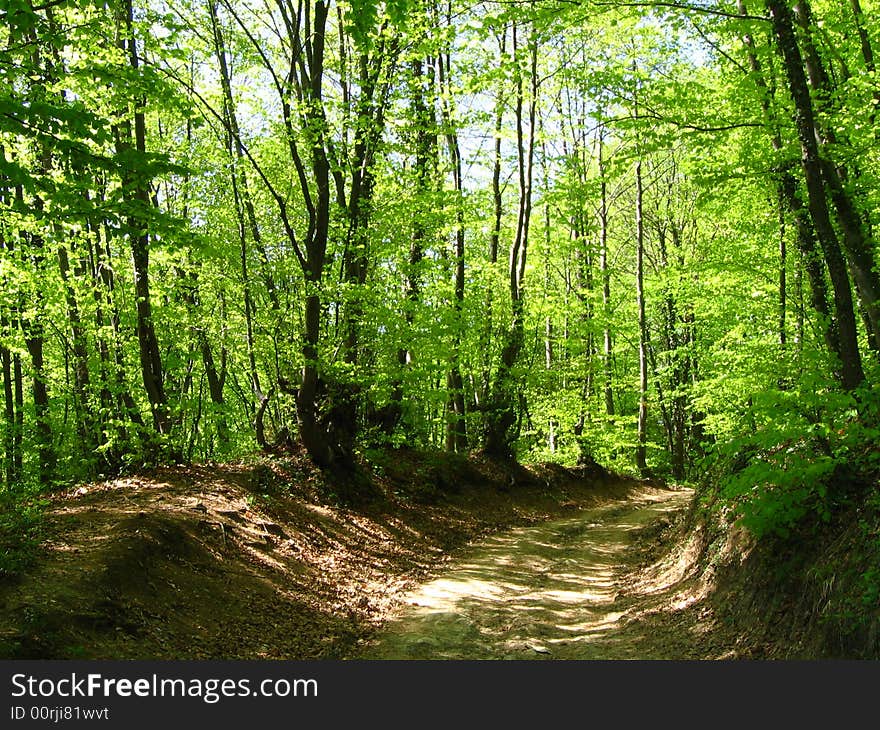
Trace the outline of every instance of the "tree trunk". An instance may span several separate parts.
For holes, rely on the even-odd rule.
[[[425,216],[431,209],[427,197],[435,188],[435,177],[437,166],[437,132],[434,108],[436,94],[434,68],[429,57],[426,72],[423,58],[414,58],[410,65],[411,74],[413,117],[415,136],[416,209],[404,279],[404,319],[409,331],[414,324],[415,310],[421,296],[421,281],[420,268],[423,260],[426,234]],[[397,359],[400,373],[393,382],[388,412],[382,420],[381,426],[386,436],[390,436],[402,416],[403,388],[401,379],[403,371],[409,367],[412,360],[412,353],[406,344],[398,348]]]
[[[232,81],[227,58],[226,44],[214,0],[207,0],[211,22],[214,50],[218,65],[223,96],[223,121],[226,132],[226,145],[230,163],[230,175],[239,235],[239,254],[246,333],[246,345],[251,391],[254,400],[247,405],[252,421],[257,444],[265,450],[268,446],[265,430],[264,418],[269,396],[263,392],[256,360],[256,350],[254,332],[255,309],[249,265],[248,232],[263,264],[264,279],[272,310],[278,313],[280,306],[276,285],[269,267],[269,262],[255,210],[245,167],[245,153],[241,138],[236,105],[232,90]],[[214,402],[218,404],[217,397],[222,398],[222,384],[208,373],[209,385]],[[210,367],[203,351],[206,370]],[[218,435],[223,429],[218,426]]]
[[[152,204],[149,194],[149,180],[140,172],[130,168],[122,173],[122,191],[127,210],[127,223],[134,273],[138,341],[142,380],[152,412],[154,429],[160,434],[168,434],[171,425],[164,385],[161,357],[153,319],[149,273],[150,235],[147,222]],[[116,153],[124,159],[134,150],[140,158],[146,154],[145,98],[139,97],[134,100],[134,141],[132,145],[132,124],[127,120],[115,126]],[[117,47],[127,53],[131,69],[137,74],[140,65],[133,25],[133,10],[131,0],[123,0],[118,21]]]
[[[20,449],[21,440],[18,434],[17,403],[14,391],[20,392],[20,368],[17,354],[15,354],[17,382],[13,377],[13,354],[10,348],[4,344],[0,344],[0,365],[3,375],[4,409],[3,468],[6,486],[9,491],[21,479],[21,455],[16,453],[16,448]],[[11,340],[18,323],[4,313],[0,320],[0,331],[5,342]],[[13,247],[11,242],[7,242],[0,230],[0,255],[6,256],[11,255]],[[10,191],[4,188],[0,203],[5,206],[10,202],[7,198]],[[15,299],[21,299],[17,292],[9,306],[12,314],[16,313]],[[4,291],[9,292],[11,282],[4,277],[2,284]],[[0,162],[5,162],[5,150],[0,145]]]
[[[535,143],[535,125],[538,87],[537,68],[538,43],[533,28],[528,42],[530,85],[528,116],[528,136],[525,132],[523,79],[521,71],[517,67],[515,112],[519,181],[519,203],[516,230],[508,261],[508,280],[512,311],[511,320],[485,416],[485,433],[484,452],[503,459],[515,458],[516,425],[519,388],[512,371],[517,362],[524,343],[524,276],[529,240],[529,228],[532,203],[532,177]],[[515,59],[517,55],[517,25],[512,28],[512,48]]]
[[[841,363],[840,382],[846,390],[856,389],[865,380],[859,348],[850,283],[839,242],[830,219],[821,167],[813,107],[803,65],[803,60],[795,37],[791,11],[783,0],[765,0],[771,19],[773,30],[782,53],[790,94],[795,106],[795,120],[802,153],[801,163],[806,183],[811,217],[825,258],[835,295],[837,313]]]
[[[779,167],[776,184],[778,199],[794,219],[796,231],[795,241],[810,282],[812,308],[819,316],[822,335],[828,350],[837,360],[841,360],[841,345],[836,322],[830,308],[822,258],[809,212],[804,206],[798,195],[796,179],[787,165]],[[754,80],[762,94],[761,107],[773,130],[771,134],[771,144],[777,153],[783,151],[783,142],[770,105],[770,92],[758,60],[754,42],[750,34],[745,34],[744,39]],[[738,0],[738,9],[741,14],[748,14],[743,0]]]
[[[603,324],[603,358],[605,411],[608,416],[613,416],[615,411],[612,382],[612,353],[610,272],[608,264],[608,213],[607,184],[605,175],[604,144],[605,133],[603,126],[599,131],[598,148],[598,160],[600,180],[600,205],[599,212],[600,234],[600,274],[602,282]]]
[[[20,325],[29,357],[32,374],[32,393],[35,416],[35,430],[38,461],[38,479],[41,485],[48,486],[54,478],[57,456],[55,452],[50,416],[50,405],[46,380],[44,356],[44,328],[45,306],[43,293],[38,289],[33,292],[35,303],[32,314],[25,315],[23,309],[20,318]],[[33,268],[39,276],[44,274],[45,258],[43,237],[35,233],[21,233],[21,240],[27,243]],[[40,158],[41,174],[49,174],[49,153],[45,150]],[[43,213],[45,206],[44,201],[36,195],[31,204],[38,213]],[[15,192],[18,203],[24,208],[24,190],[19,184]],[[20,364],[16,361],[18,368],[15,379],[20,382]],[[24,435],[22,430],[15,434],[20,438]],[[16,392],[16,397],[21,400],[21,394]],[[18,413],[23,417],[21,408]]]
[[[818,160],[842,236],[842,243],[853,282],[858,292],[870,347],[880,354],[880,276],[877,272],[871,243],[865,234],[864,223],[850,194],[846,189],[846,180],[851,176],[846,166],[831,162],[832,147],[840,142],[837,134],[829,122],[823,123],[820,117],[816,119],[816,137],[820,144]],[[803,56],[808,79],[814,95],[816,106],[820,112],[833,113],[830,103],[835,91],[812,37],[813,27],[812,12],[808,0],[797,0],[794,5],[794,18],[800,29],[805,49]]]
[[[23,372],[21,358],[17,353],[13,357],[13,377],[15,412],[15,424],[13,440],[13,466],[14,474],[20,478],[23,474],[23,452],[24,418]]]
[[[48,390],[46,380],[44,357],[43,324],[38,318],[23,323],[26,347],[29,354],[32,371],[32,393],[35,412],[35,424],[38,461],[38,477],[42,485],[50,484],[54,475],[56,460],[50,419]]]
[[[114,361],[112,367],[113,375],[106,385],[107,389],[112,390],[115,397],[116,409],[121,421],[133,423],[140,427],[141,437],[145,436],[145,423],[131,392],[126,373],[125,349],[121,329],[121,317],[115,294],[115,282],[110,245],[112,234],[106,220],[102,226],[98,221],[92,223],[95,240],[95,253],[96,257],[94,274],[97,299],[105,301],[109,311],[110,323],[113,335],[113,345]],[[123,441],[127,440],[127,427],[123,424],[119,429],[119,434]],[[101,243],[101,232],[103,228],[103,247]]]
[[[779,265],[778,288],[779,297],[778,302],[779,311],[778,320],[778,342],[783,349],[787,343],[787,333],[786,329],[787,315],[787,258],[785,214],[786,207],[783,192],[779,191],[777,198],[779,238]]]
[[[648,472],[646,456],[647,450],[647,399],[648,379],[647,334],[643,263],[644,257],[643,187],[642,180],[642,164],[640,158],[636,163],[635,172],[636,194],[636,290],[638,314],[639,342],[639,403],[637,429],[636,465],[642,476],[646,476]]]
[[[451,133],[447,136],[450,155],[452,161],[455,190],[457,194],[455,240],[453,267],[453,282],[455,319],[448,380],[450,414],[451,419],[448,425],[447,440],[447,451],[465,451],[468,445],[466,425],[465,400],[460,364],[461,336],[461,321],[464,303],[465,287],[465,241],[464,214],[462,205],[463,185],[461,156],[457,137]]]
[[[63,281],[68,320],[71,328],[74,362],[74,386],[73,391],[77,430],[83,455],[89,455],[97,445],[95,438],[95,422],[89,400],[89,391],[90,377],[88,363],[88,354],[85,331],[80,315],[78,302],[70,279],[70,268],[68,252],[65,246],[59,245],[58,252],[59,271]]]
[[[321,425],[317,409],[318,395],[326,395],[318,390],[325,390],[324,385],[319,377],[318,364],[318,346],[320,334],[321,304],[318,294],[312,294],[306,297],[305,307],[303,353],[304,362],[301,373],[301,382],[296,401],[301,440],[309,455],[318,466],[325,468],[331,467],[334,463],[336,456],[327,432]]]
[[[2,363],[4,399],[4,473],[7,489],[11,489],[14,484],[18,482],[20,476],[15,469],[15,458],[14,454],[16,425],[15,418],[15,409],[13,393],[13,382],[11,365],[12,359],[10,350],[4,346],[0,346],[0,363]]]
[[[492,175],[493,221],[489,239],[488,256],[490,270],[493,274],[498,260],[503,210],[503,201],[501,183],[501,175],[502,161],[501,152],[504,111],[503,96],[503,89],[499,88],[496,95],[494,114],[495,118]],[[491,398],[491,346],[493,338],[494,318],[494,297],[493,282],[491,278],[486,287],[485,304],[485,317],[481,337],[483,364],[481,380],[481,400],[484,406]],[[507,26],[504,25],[499,42],[499,51],[502,59],[506,51]],[[500,86],[504,84],[502,79]]]
[[[447,151],[451,166],[455,196],[455,218],[453,263],[453,307],[454,313],[452,339],[447,374],[447,398],[446,451],[466,451],[468,447],[464,382],[461,371],[461,332],[465,290],[465,230],[463,202],[464,191],[461,153],[451,105],[454,94],[451,88],[451,54],[447,52],[440,57],[438,66],[441,89],[441,110],[444,125]],[[452,26],[451,6],[447,6],[446,23]]]

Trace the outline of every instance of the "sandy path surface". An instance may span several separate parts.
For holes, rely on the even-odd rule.
[[[360,657],[367,659],[589,659],[664,658],[664,645],[624,630],[626,618],[640,608],[628,600],[624,609],[616,600],[633,533],[663,516],[685,508],[693,494],[689,491],[655,492],[623,504],[619,502],[580,512],[578,516],[510,530],[473,545],[442,573],[405,597],[405,609],[377,635]]]

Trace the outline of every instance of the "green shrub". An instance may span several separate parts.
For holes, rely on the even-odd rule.
[[[733,506],[743,525],[759,537],[771,533],[785,537],[808,515],[827,523],[836,507],[848,501],[855,489],[880,467],[880,434],[876,395],[869,392],[854,395],[831,391],[812,392],[803,389],[764,394],[763,401],[756,404],[755,431],[717,446],[714,455],[714,474],[721,497]]]

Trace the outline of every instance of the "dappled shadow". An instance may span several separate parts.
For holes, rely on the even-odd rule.
[[[333,497],[334,486],[304,462],[274,460],[265,464],[166,468],[148,476],[122,478],[82,486],[54,496],[44,524],[45,540],[36,563],[15,583],[0,584],[0,658],[250,659],[263,658],[317,659],[350,656],[360,638],[389,617],[400,597],[453,549],[488,531],[630,495],[636,485],[623,479],[598,485],[578,481],[565,470],[549,481],[535,479],[507,492],[506,471],[489,462],[460,470],[481,483],[458,485],[450,497],[434,505],[416,504],[408,497],[408,483],[384,481],[385,499],[347,507]],[[531,558],[535,567],[576,575],[555,556],[555,539],[550,538]],[[401,454],[394,462],[408,480],[420,469],[417,453]],[[499,590],[524,591],[516,574],[523,566],[511,565],[511,584]],[[503,560],[506,536],[496,545],[498,560]]]
[[[407,607],[365,651],[362,658],[405,659],[652,658],[650,649],[631,631],[622,639],[616,636],[631,610],[617,607],[619,568],[633,533],[664,514],[680,510],[690,501],[690,491],[649,495],[641,501],[623,506],[618,504],[587,510],[574,517],[508,531],[475,545],[443,574],[406,596]]]

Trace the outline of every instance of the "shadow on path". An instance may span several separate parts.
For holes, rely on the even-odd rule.
[[[620,632],[626,617],[633,609],[615,611],[619,574],[632,533],[664,515],[685,508],[692,496],[691,491],[664,491],[643,495],[638,502],[616,503],[578,513],[577,517],[511,530],[474,545],[438,577],[405,596],[406,608],[377,635],[359,658],[370,659],[655,659],[649,641],[633,643],[633,632]]]

